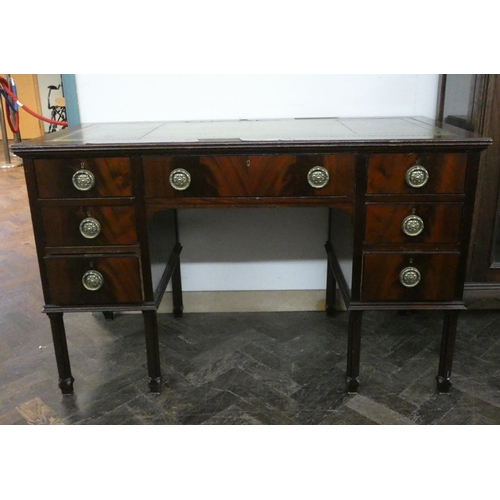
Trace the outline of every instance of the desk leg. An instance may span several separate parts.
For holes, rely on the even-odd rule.
[[[363,311],[349,311],[348,341],[347,366],[346,380],[348,393],[356,394],[359,386],[360,354],[362,317]]]
[[[71,373],[70,363],[63,317],[63,313],[47,313],[50,320],[54,347],[59,377],[59,388],[64,395],[69,395],[73,393],[73,385],[74,379]]]
[[[106,321],[110,321],[114,320],[114,312],[110,311],[103,311],[102,313]]]
[[[161,389],[161,375],[159,351],[159,346],[157,320],[157,313],[154,311],[142,311],[144,321],[146,342],[147,358],[148,373],[150,392],[159,394]]]
[[[327,273],[326,296],[326,311],[328,316],[335,316],[335,308],[336,286],[336,280],[334,275],[331,269],[329,262],[327,260]]]
[[[183,313],[182,287],[180,265],[180,260],[179,260],[173,272],[172,277],[172,287],[173,307],[174,317],[182,317]]]
[[[459,311],[447,311],[445,314],[442,338],[440,350],[440,358],[438,371],[438,375],[436,377],[438,393],[448,393],[451,386],[452,385],[450,380],[457,325]]]

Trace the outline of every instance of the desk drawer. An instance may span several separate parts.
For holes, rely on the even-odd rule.
[[[457,252],[443,253],[365,253],[363,260],[363,272],[361,298],[365,301],[388,301],[403,302],[426,301],[447,301],[460,299],[457,295],[457,273],[461,255]]]
[[[39,198],[87,198],[133,196],[130,162],[129,158],[118,157],[116,158],[76,158],[54,159],[39,159],[34,162]]]
[[[366,207],[365,243],[427,243],[458,244],[461,231],[462,203],[402,203],[390,204],[368,203]]]
[[[88,305],[128,303],[139,303],[143,300],[139,266],[139,259],[135,256],[117,256],[87,255],[86,256],[64,257],[49,257],[45,259],[51,304],[58,305]]]
[[[370,155],[368,165],[368,176],[367,193],[372,194],[464,194],[467,159],[467,154],[453,154],[378,154]]]
[[[81,247],[92,246],[127,245],[137,243],[137,233],[134,207],[128,206],[72,206],[42,207],[42,214],[45,237],[45,244],[50,247],[76,246]]]
[[[147,157],[143,158],[146,196],[152,198],[166,197],[187,198],[228,197],[288,197],[345,196],[352,195],[354,191],[354,155],[340,154],[336,155],[303,155],[297,156],[285,155],[242,156],[173,157]]]

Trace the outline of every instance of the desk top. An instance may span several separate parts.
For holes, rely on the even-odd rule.
[[[482,149],[490,144],[491,140],[461,129],[422,117],[384,117],[380,118],[316,118],[249,120],[147,122],[85,124],[14,145],[11,149],[21,156],[38,152],[79,150],[98,151],[106,150],[143,151],[163,149],[216,149],[221,147],[232,149],[242,149],[259,146],[263,148],[288,146],[293,149],[311,145],[335,148],[378,146],[387,147],[396,145],[421,146],[449,146]]]

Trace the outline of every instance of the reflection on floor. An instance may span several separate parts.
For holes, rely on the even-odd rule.
[[[10,147],[13,143],[13,141],[8,141],[8,151],[5,151],[4,141],[3,143],[0,136],[0,169],[18,168],[22,166],[22,159],[10,151]]]

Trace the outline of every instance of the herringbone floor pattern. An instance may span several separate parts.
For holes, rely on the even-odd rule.
[[[354,396],[345,394],[344,377],[346,350],[346,312],[329,319],[324,313],[186,314],[181,320],[162,314],[159,319],[163,376],[168,383],[159,397],[148,393],[141,314],[121,314],[112,322],[91,314],[69,314],[65,316],[73,373],[76,379],[74,397],[62,397],[57,386],[57,375],[48,320],[40,311],[43,302],[22,168],[0,171],[0,424],[401,424],[500,424],[500,311],[469,311],[460,316],[451,392],[447,395],[436,395],[434,379],[436,373],[442,316],[436,312],[422,312],[401,316],[393,312],[367,313],[364,320],[360,393]]]

